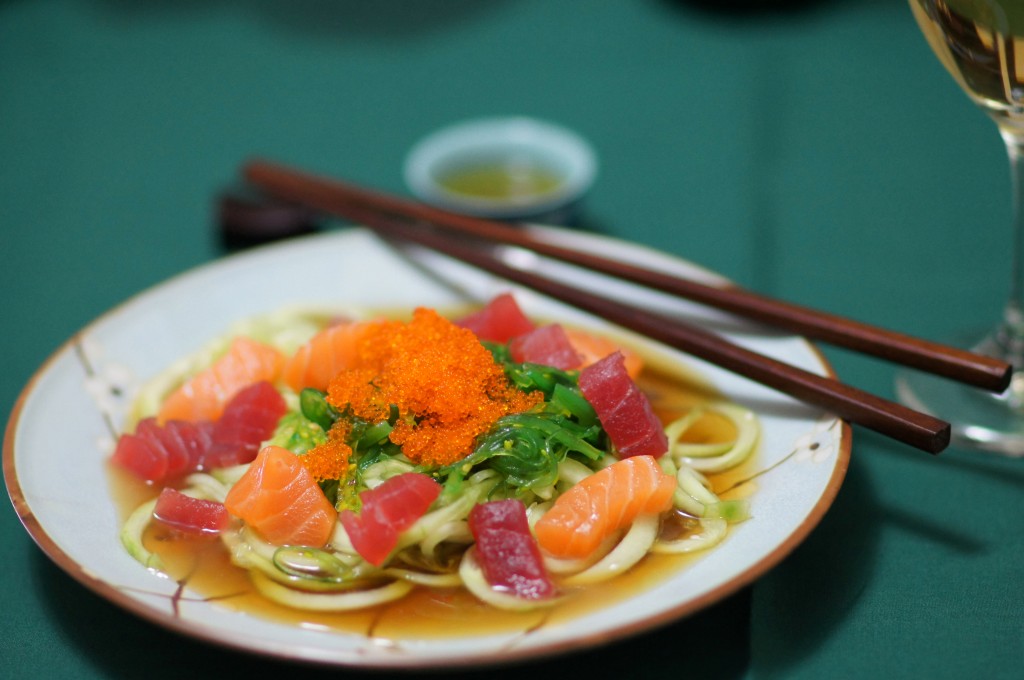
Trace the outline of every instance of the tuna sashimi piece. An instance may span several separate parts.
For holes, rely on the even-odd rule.
[[[261,443],[272,436],[279,420],[286,412],[287,406],[283,397],[269,382],[261,381],[242,389],[228,403],[221,418],[213,425],[212,444],[202,459],[202,467],[208,469],[226,467],[250,462],[256,457]]]
[[[243,520],[272,544],[320,547],[326,546],[337,522],[337,513],[331,503],[295,454],[283,447],[267,446],[262,449],[245,473],[228,492],[224,505],[230,514]]]
[[[185,444],[184,438],[176,431],[168,430],[157,424],[155,418],[148,418],[140,421],[136,427],[135,435],[147,440],[149,445],[162,454],[167,459],[167,466],[164,477],[176,477],[197,463],[196,459],[190,459],[192,448]]]
[[[168,397],[163,404],[157,417],[160,423],[175,420],[197,421],[204,420],[215,421],[220,417],[227,402],[241,389],[260,380],[276,381],[284,361],[284,356],[274,347],[240,336],[233,340],[227,352],[205,370],[192,377]]]
[[[346,531],[353,546],[365,560],[377,566],[382,565],[397,544],[399,535],[424,515],[440,493],[442,487],[428,475],[410,472],[398,475],[387,480],[376,488],[363,491],[359,494],[362,505],[359,515],[347,509],[340,513],[340,520]]]
[[[644,455],[623,459],[585,478],[558,497],[552,507],[535,523],[534,530],[540,547],[546,552],[559,558],[580,558],[588,556],[607,538],[620,529],[627,527],[641,514],[658,514],[670,508],[677,484],[674,477],[663,472],[653,457]]]
[[[540,364],[564,370],[569,370],[581,367],[583,357],[576,351],[563,327],[558,324],[548,324],[516,337],[509,342],[509,351],[513,360],[521,363],[526,362]]]
[[[515,337],[533,330],[534,325],[524,314],[513,296],[509,293],[504,293],[496,296],[481,309],[455,322],[458,326],[469,329],[481,340],[501,343],[505,343]]]
[[[200,470],[231,466],[252,461],[261,443],[270,437],[287,408],[285,401],[273,386],[266,382],[258,382],[240,391],[227,405],[221,418],[215,423],[204,421],[195,422],[171,420],[160,426],[154,417],[139,421],[134,434],[121,435],[112,458],[114,463],[132,472],[135,476],[150,482],[161,482]]]
[[[166,451],[161,447],[154,446],[148,438],[134,434],[124,434],[118,440],[116,448],[111,458],[112,463],[128,471],[138,478],[150,482],[156,482],[162,480],[167,476],[168,464],[168,457]]]
[[[204,458],[212,443],[213,439],[214,425],[207,421],[196,422],[180,421],[169,421],[163,425],[164,432],[172,436],[186,447],[187,453],[187,463],[181,473],[187,473],[204,468]],[[177,473],[169,464],[169,476]]]
[[[125,434],[120,437],[111,460],[115,464],[129,471],[137,477],[149,482],[159,482],[200,469],[204,455],[211,445],[213,425],[209,423],[193,423],[181,421],[170,421],[163,426],[158,425],[154,417],[139,421],[134,434]]]
[[[534,600],[550,598],[556,594],[556,589],[545,568],[537,542],[529,528],[525,507],[518,499],[506,499],[476,505],[469,514],[469,526],[476,542],[476,559],[487,581],[495,590],[526,599]]]
[[[662,456],[668,449],[668,442],[662,424],[655,414],[649,400],[627,373],[622,353],[616,352],[585,368],[580,372],[579,383],[582,394],[590,402],[616,450],[618,457],[622,458],[638,455]]]
[[[169,479],[200,469],[202,465],[202,460],[212,441],[212,423],[193,423],[185,421],[169,421],[162,426],[158,425],[154,418],[147,418],[138,423],[135,434],[146,440],[151,446],[160,451],[167,457],[167,467],[164,477]]]
[[[158,497],[152,516],[159,522],[177,531],[188,534],[213,536],[219,534],[228,526],[230,519],[229,515],[223,504],[209,500],[194,498],[171,488],[165,488]]]

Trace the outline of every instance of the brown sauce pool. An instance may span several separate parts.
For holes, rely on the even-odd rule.
[[[186,539],[153,523],[145,534],[144,545],[163,559],[168,575],[190,590],[184,597],[201,597],[227,608],[307,628],[360,634],[391,641],[446,638],[469,634],[477,635],[516,632],[570,620],[626,599],[674,575],[713,550],[687,555],[648,555],[629,572],[592,586],[566,590],[566,597],[555,606],[527,612],[508,612],[484,604],[463,589],[431,589],[419,587],[398,601],[355,612],[328,613],[297,610],[267,600],[253,588],[247,571],[233,565],[219,539]],[[664,423],[671,421],[695,405],[717,398],[695,375],[667,374],[648,369],[639,381]],[[139,504],[160,492],[114,469],[111,474],[113,494],[124,518]],[[755,489],[751,481],[753,464],[750,460],[736,469],[711,477],[714,490],[727,499],[749,496]],[[685,440],[699,442],[727,441],[735,435],[730,421],[711,415],[694,424]]]

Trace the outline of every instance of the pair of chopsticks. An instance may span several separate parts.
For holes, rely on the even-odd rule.
[[[846,420],[934,454],[949,446],[950,424],[835,380],[820,376],[738,346],[717,335],[670,317],[633,307],[508,264],[492,253],[494,245],[511,245],[678,296],[815,339],[998,393],[1009,385],[1012,367],[1001,361],[771,299],[733,287],[720,288],[548,243],[514,226],[458,214],[266,162],[254,160],[243,167],[244,178],[269,196],[363,224],[386,238],[421,245],[530,288],[801,400],[825,409]]]

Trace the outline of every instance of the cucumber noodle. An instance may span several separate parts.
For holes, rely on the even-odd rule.
[[[478,502],[514,496],[524,502],[531,527],[561,493],[585,477],[617,460],[612,454],[560,432],[554,438],[566,445],[558,461],[547,470],[509,469],[492,458],[478,456],[479,449],[451,469],[422,470],[399,452],[379,456],[360,467],[360,488],[374,488],[392,476],[411,471],[434,473],[445,489],[429,511],[399,536],[399,544],[382,567],[375,567],[358,555],[339,521],[326,548],[272,545],[238,520],[220,536],[234,564],[249,571],[255,588],[266,598],[286,606],[313,611],[343,611],[370,607],[401,598],[415,588],[464,588],[483,601],[498,608],[516,610],[553,604],[562,598],[543,601],[524,600],[489,586],[477,561],[467,517]],[[650,553],[688,553],[712,548],[725,538],[728,524],[748,517],[746,500],[720,500],[704,473],[715,473],[737,466],[750,456],[759,438],[759,423],[752,412],[733,403],[709,403],[695,408],[665,427],[671,448],[658,460],[664,471],[677,479],[672,509],[662,516],[643,515],[585,559],[544,558],[546,569],[564,589],[599,583],[627,571]],[[155,377],[138,395],[130,418],[132,422],[155,412],[162,401],[184,379],[212,363],[234,335],[243,334],[291,353],[338,313],[292,309],[246,321]],[[180,491],[194,497],[221,502],[248,465],[190,474]],[[143,534],[149,524],[155,501],[148,501],[131,513],[121,532],[121,540],[131,556],[150,569],[163,570],[162,560],[143,546]],[[682,442],[685,432],[707,412],[714,412],[735,424],[736,438],[725,443],[705,444]],[[300,397],[284,389],[290,415],[300,413]],[[560,399],[572,402],[573,396],[561,387]],[[526,473],[535,475],[529,485],[520,478]],[[664,523],[671,523],[677,531],[663,531]],[[527,379],[520,375],[509,375],[514,382]]]

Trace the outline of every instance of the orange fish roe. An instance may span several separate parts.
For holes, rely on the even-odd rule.
[[[302,464],[317,482],[330,479],[339,479],[345,476],[352,451],[351,447],[345,441],[351,429],[349,423],[339,420],[328,433],[328,438],[326,442],[319,444],[299,457]]]
[[[471,331],[456,326],[433,310],[419,307],[408,324],[385,324],[369,333],[362,344],[361,369],[341,373],[332,380],[328,390],[327,401],[340,411],[348,410],[355,416],[375,423],[387,418],[391,405],[398,407],[399,417],[390,436],[412,462],[431,465],[448,465],[471,454],[475,439],[504,415],[524,411],[542,400],[541,393],[526,394],[510,385],[501,367]]]

